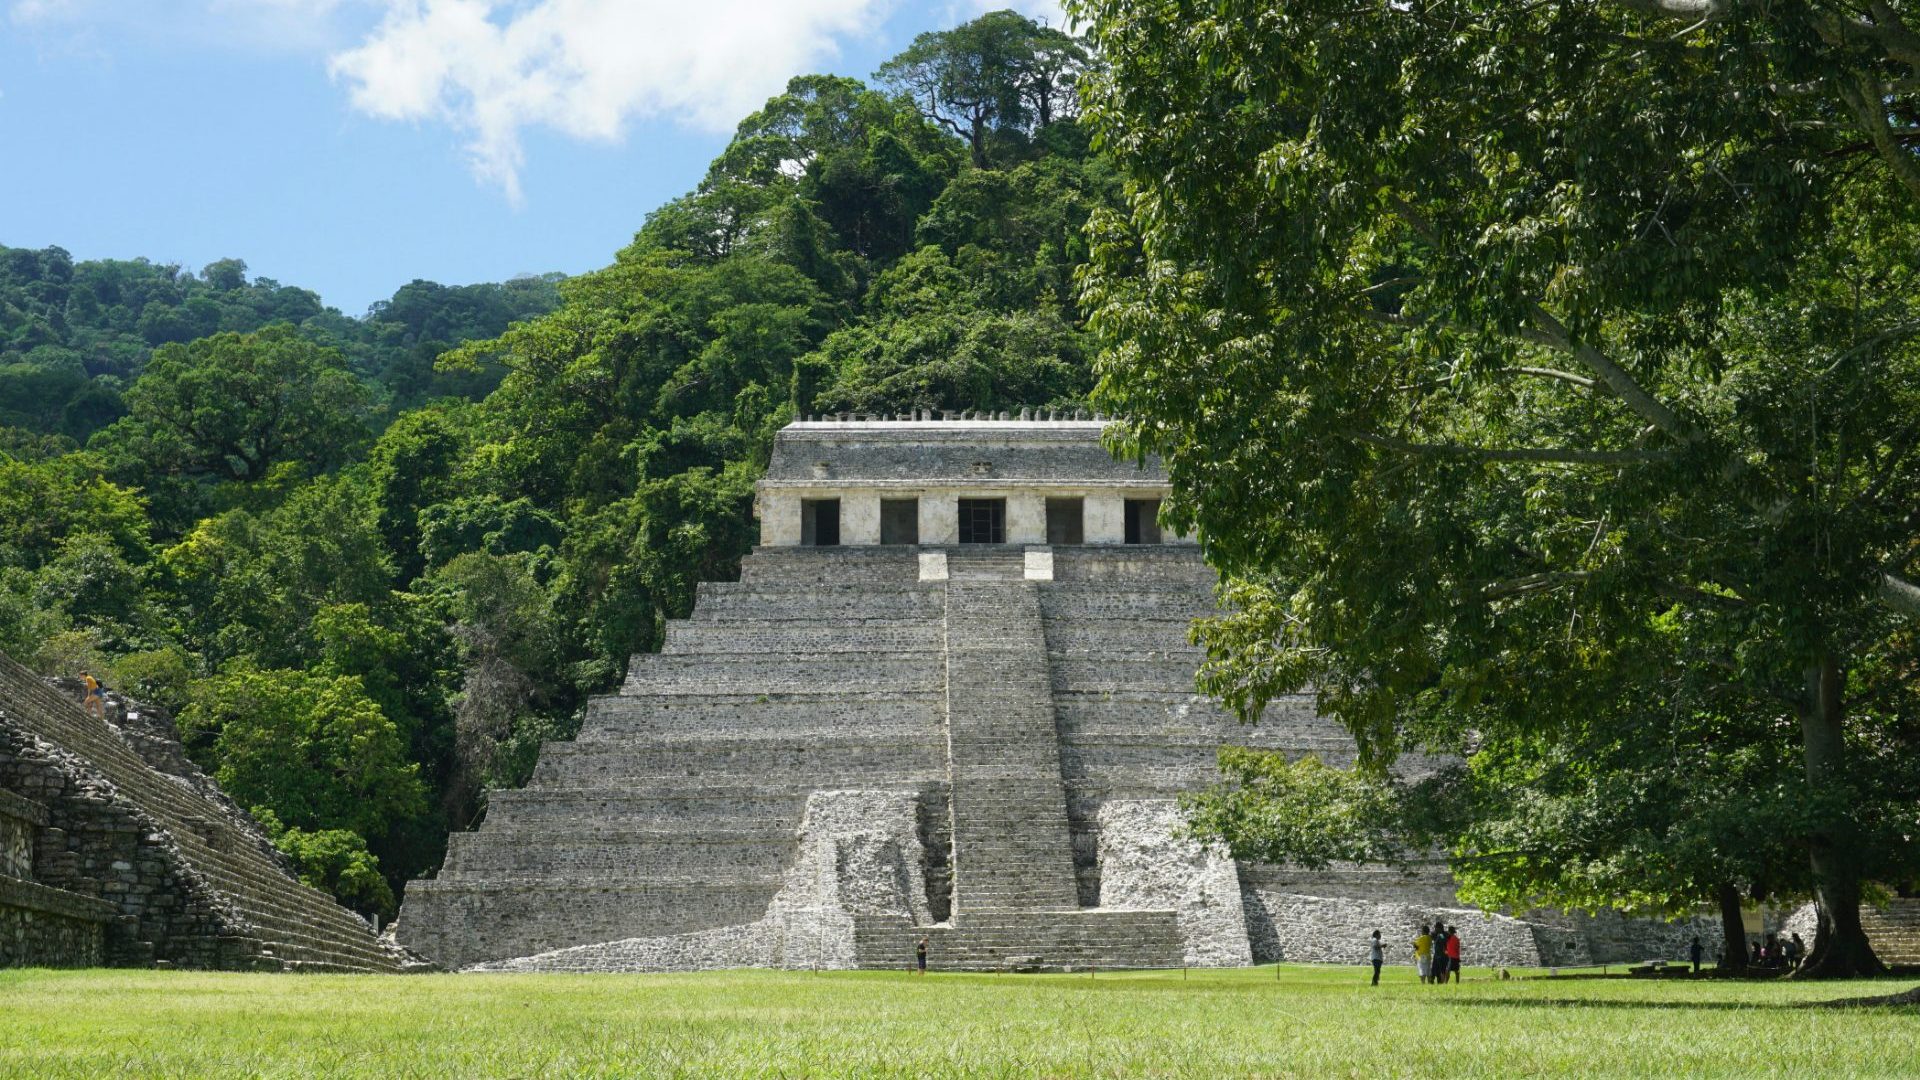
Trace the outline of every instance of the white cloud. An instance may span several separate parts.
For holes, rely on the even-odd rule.
[[[448,122],[467,133],[474,171],[518,201],[523,131],[544,126],[577,138],[616,140],[630,119],[657,116],[724,131],[783,87],[787,79],[835,52],[837,38],[877,26],[892,0],[390,0],[386,16],[361,44],[332,56],[331,71],[348,85],[354,107],[383,119]]]

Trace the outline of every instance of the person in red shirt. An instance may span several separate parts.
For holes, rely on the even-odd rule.
[[[1459,982],[1461,975],[1461,947],[1456,927],[1449,925],[1447,929],[1445,948],[1448,970],[1453,982]]]

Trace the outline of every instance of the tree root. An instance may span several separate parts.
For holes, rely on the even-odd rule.
[[[1860,1008],[1885,1007],[1920,1006],[1920,986],[1897,994],[1870,997],[1848,998],[1808,1004],[1809,1008]]]

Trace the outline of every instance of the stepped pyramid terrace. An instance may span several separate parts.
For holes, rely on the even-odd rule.
[[[924,935],[936,969],[1057,970],[1364,959],[1364,936],[1377,926],[1397,943],[1424,917],[1456,915],[1477,963],[1560,964],[1682,955],[1690,927],[1558,916],[1518,919],[1458,909],[1446,872],[1352,868],[1316,873],[1238,862],[1179,836],[1175,797],[1214,781],[1218,748],[1232,743],[1348,761],[1351,740],[1303,695],[1273,703],[1257,726],[1243,726],[1192,687],[1201,652],[1187,641],[1191,620],[1214,610],[1214,576],[1191,541],[1162,533],[1155,517],[1168,480],[1156,462],[1116,461],[1102,446],[1103,421],[934,415],[797,421],[780,432],[756,501],[762,543],[743,560],[740,581],[702,584],[691,618],[671,624],[662,653],[635,657],[619,691],[593,700],[575,741],[546,744],[527,788],[493,793],[482,828],[454,836],[441,873],[408,886],[396,933],[401,943],[442,966],[524,970],[668,970],[742,966],[901,967]]]
[[[259,826],[186,759],[172,736],[172,720],[141,716],[116,695],[103,717],[90,714],[75,700],[4,655],[0,655],[0,966],[148,966],[276,971],[378,972],[402,970],[407,958],[375,938],[373,927],[323,893],[298,882]]]

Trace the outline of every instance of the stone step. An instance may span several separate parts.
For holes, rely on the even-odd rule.
[[[1127,912],[1116,918],[1113,913],[1096,910],[991,914],[957,914],[952,923],[918,928],[897,917],[859,916],[855,919],[855,952],[863,966],[911,965],[915,944],[923,934],[929,939],[929,967],[935,970],[1070,970],[1167,967],[1180,966],[1185,949],[1172,912]]]
[[[878,736],[942,731],[944,724],[944,703],[937,687],[914,694],[891,692],[841,695],[747,694],[723,698],[717,695],[625,695],[590,699],[580,736],[727,737],[758,732],[779,732],[797,736],[839,735]]]
[[[1883,907],[1867,906],[1861,909],[1861,923],[1877,956],[1885,963],[1899,965],[1920,964],[1920,899],[1894,898]]]
[[[948,745],[952,792],[954,908],[962,911],[973,905],[976,891],[982,905],[1056,909],[1076,906],[1078,893],[1058,755],[1058,735],[1051,702],[1036,586],[1019,580],[982,585],[955,579],[948,584],[946,621]]]
[[[1197,546],[1190,544],[1062,547],[1054,547],[1055,582],[1097,582],[1107,586],[1135,586],[1150,581],[1213,589],[1217,581],[1216,573],[1207,565]]]
[[[888,692],[932,690],[938,686],[943,669],[937,654],[848,652],[735,657],[652,654],[635,657],[624,684],[624,692],[667,694],[748,694],[803,693],[819,696],[851,691]]]
[[[555,875],[656,880],[693,880],[754,879],[779,872],[787,863],[792,850],[791,825],[785,830],[766,830],[754,834],[736,831],[600,833],[590,837],[561,837],[496,830],[453,835],[442,872],[443,877],[483,875],[530,878]]]
[[[899,787],[945,774],[944,747],[930,739],[880,745],[866,742],[775,745],[712,750],[686,746],[656,748],[642,743],[594,740],[544,744],[534,775],[540,786],[586,786],[645,780],[677,781],[689,793],[715,784],[750,787],[767,782],[776,791],[787,778],[816,788],[825,782],[853,781],[885,787]]]
[[[802,796],[816,790],[855,789],[894,789],[944,783],[948,778],[944,768],[906,769],[892,765],[863,768],[838,767],[800,774],[790,773],[739,778],[717,770],[684,775],[636,774],[589,765],[563,771],[540,762],[530,786],[546,792],[596,791],[616,787],[638,796],[662,798],[691,794],[714,796],[723,793]]]
[[[611,828],[629,828],[644,825],[666,829],[783,828],[790,834],[803,812],[807,794],[798,792],[784,795],[737,791],[704,795],[682,791],[653,796],[637,795],[621,787],[554,789],[543,788],[511,789],[488,794],[485,830],[526,831],[576,830],[584,820]]]
[[[764,547],[756,547],[741,563],[741,581],[748,584],[781,583],[817,583],[834,584],[852,581],[894,584],[917,584],[919,577],[918,550],[910,547],[883,547],[849,546],[837,548]]]
[[[691,622],[746,621],[775,626],[784,621],[819,622],[871,619],[898,620],[925,619],[938,621],[944,604],[938,585],[886,588],[858,585],[714,585],[703,583],[699,588]]]
[[[895,619],[799,626],[676,621],[669,622],[663,655],[715,655],[738,654],[762,655],[791,653],[854,652],[937,653],[940,647],[940,627],[936,621]]]

